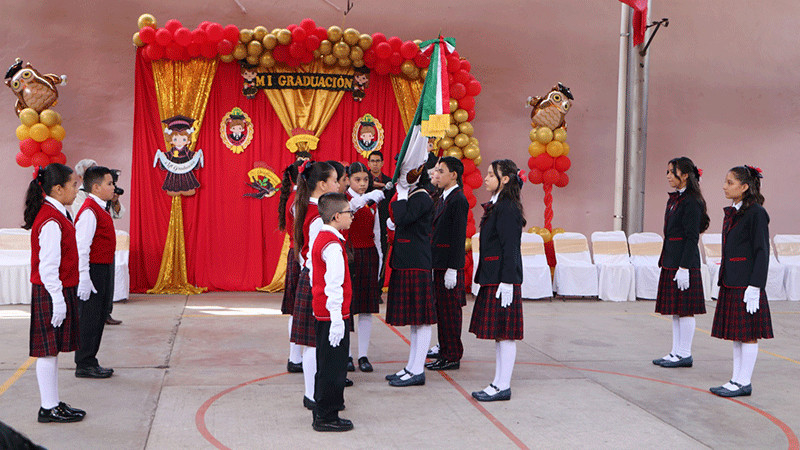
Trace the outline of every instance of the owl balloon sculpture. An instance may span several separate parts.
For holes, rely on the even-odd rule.
[[[57,85],[66,85],[66,75],[41,74],[28,62],[24,67],[21,58],[16,58],[15,63],[10,66],[5,76],[6,83],[17,98],[14,109],[21,122],[16,131],[20,150],[16,157],[17,164],[23,167],[36,166],[45,166],[53,162],[66,163],[66,157],[62,152],[62,141],[65,135],[64,129],[61,125],[61,116],[50,108],[56,105],[58,98]]]

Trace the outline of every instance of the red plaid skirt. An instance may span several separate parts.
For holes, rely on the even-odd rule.
[[[295,344],[316,347],[316,320],[313,315],[312,294],[309,272],[308,268],[303,268],[300,273],[295,301],[293,311],[292,332],[289,340]]]
[[[452,289],[447,289],[444,285],[444,277],[447,269],[434,269],[433,274],[433,286],[437,302],[444,301],[448,301],[455,305],[466,306],[466,293],[464,269],[457,269],[456,282],[457,280],[456,286]]]
[[[420,269],[392,269],[390,277],[387,297],[386,322],[396,326],[433,324],[437,322],[435,302],[430,270]]]
[[[77,287],[64,288],[63,293],[67,310],[66,317],[59,328],[54,328],[51,323],[52,317],[52,300],[44,285],[32,284],[30,335],[30,351],[29,356],[38,357],[56,356],[61,352],[71,352],[77,350],[79,345],[79,331],[78,308]]]
[[[732,288],[721,285],[712,327],[711,336],[723,339],[737,341],[747,341],[774,338],[768,301],[764,289],[761,290],[759,309],[753,314],[749,314],[746,310],[746,305],[743,300],[745,288]]]
[[[298,281],[301,269],[293,248],[290,248],[287,257],[287,266],[285,280],[285,288],[281,308],[281,312],[284,314],[293,314],[294,305],[297,289]]]
[[[351,314],[370,313],[379,313],[380,288],[378,282],[378,253],[376,247],[366,247],[364,248],[351,248],[354,256],[350,262],[350,273],[352,285],[352,296],[350,309]]]
[[[661,268],[656,303],[655,308],[655,312],[665,315],[677,315],[682,317],[706,313],[704,294],[700,269],[696,268],[689,269],[690,286],[685,292],[678,289],[677,282],[673,280],[678,269],[665,268]]]
[[[495,298],[498,285],[482,285],[476,298],[469,329],[478,339],[509,340],[522,340],[524,332],[521,292],[521,286],[515,284],[512,304],[503,309],[499,298]]]

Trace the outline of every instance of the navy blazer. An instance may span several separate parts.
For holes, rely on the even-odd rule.
[[[729,219],[729,224],[723,225],[722,244],[722,254],[718,285],[723,285],[729,287],[743,287],[752,286],[765,289],[769,263],[769,217],[765,209],[760,204],[753,204],[745,210],[732,215]]]
[[[467,221],[469,205],[461,187],[456,187],[442,203],[441,197],[436,201],[434,209],[433,228],[431,239],[432,257],[432,268],[437,269],[460,269],[465,267],[465,248]]]
[[[480,257],[475,277],[475,282],[481,285],[496,285],[500,283],[522,284],[521,236],[523,224],[523,218],[518,208],[508,198],[499,198],[495,204],[489,206],[481,222],[479,255]]]
[[[702,214],[702,208],[697,199],[686,191],[679,195],[675,192],[670,194],[665,213],[664,238],[661,255],[659,261],[659,266],[664,268],[675,269],[680,267],[689,269],[694,268],[700,268],[700,257],[698,245]]]
[[[430,239],[433,210],[433,201],[427,192],[423,189],[418,189],[409,195],[408,200],[397,200],[391,203],[393,221],[396,225],[394,241],[392,248],[391,265],[392,269],[422,269],[431,270],[431,252]]]

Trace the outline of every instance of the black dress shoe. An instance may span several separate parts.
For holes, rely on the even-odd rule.
[[[678,359],[677,361],[672,361],[666,360],[659,365],[662,367],[668,368],[685,367],[692,367],[693,363],[693,358],[690,354],[688,357],[683,357],[676,355]]]
[[[93,378],[97,379],[108,378],[112,376],[113,372],[108,369],[104,369],[98,366],[94,367],[82,368],[76,368],[75,376],[79,378]]]
[[[472,392],[472,397],[479,401],[484,402],[501,401],[505,401],[510,400],[511,394],[510,388],[504,390],[500,390],[492,384],[489,385],[498,391],[495,394],[491,395],[482,390],[480,391]]]
[[[655,365],[661,365],[663,362],[667,361],[666,357],[661,357],[663,358],[659,358],[652,360],[652,363]],[[668,357],[672,357],[676,355],[674,355],[670,353],[668,356]]]
[[[351,379],[347,378],[345,380],[345,387],[350,387],[354,385],[353,381]]]
[[[77,415],[81,417],[85,417],[87,413],[83,410],[71,407],[71,406],[63,402],[59,402],[58,406],[64,410],[72,414]]]
[[[440,347],[437,345],[428,350],[428,351],[426,355],[426,358],[431,359],[439,359],[440,357]]]
[[[711,392],[718,396],[727,398],[731,397],[746,396],[750,396],[752,393],[752,383],[744,386],[739,383],[730,381],[733,385],[737,386],[737,389],[733,391],[721,386],[714,390],[714,388],[711,388]]]
[[[315,431],[324,432],[341,432],[348,431],[353,429],[353,425],[352,421],[346,419],[338,418],[331,421],[324,421],[314,420],[312,426]]]
[[[52,422],[59,423],[67,423],[80,421],[85,417],[80,415],[72,413],[59,405],[50,409],[40,408],[38,414],[37,421],[41,423],[48,423]]]
[[[120,320],[113,319],[110,315],[106,318],[105,324],[110,325],[119,325],[123,322]]]
[[[302,373],[303,369],[302,368],[302,362],[298,363],[294,363],[290,361],[292,360],[287,360],[287,372],[292,373]]]
[[[303,405],[306,409],[311,410],[313,411],[316,405],[316,403],[314,400],[310,399],[304,395],[303,398]]]
[[[402,387],[424,385],[425,383],[425,375],[424,370],[422,373],[414,375],[407,371],[406,370],[407,374],[411,374],[411,377],[405,380],[400,377],[395,378],[389,381],[389,385],[396,387]]]
[[[371,372],[373,371],[373,367],[366,356],[362,357],[361,356],[358,360],[359,366],[359,370],[363,372]]]
[[[348,357],[347,366],[347,371],[350,372],[354,372],[355,370],[354,362],[352,357]]]
[[[112,374],[114,373],[114,369],[112,368],[106,368],[98,365],[97,368],[99,371],[103,372],[107,372]]]
[[[448,361],[444,359],[439,359],[429,364],[426,364],[426,367],[430,370],[440,371],[441,370],[456,370],[460,368],[460,361]]]

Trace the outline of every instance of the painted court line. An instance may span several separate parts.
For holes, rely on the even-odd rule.
[[[36,360],[36,357],[29,357],[15,372],[13,375],[0,386],[0,395],[3,395],[4,392],[19,379]]]

